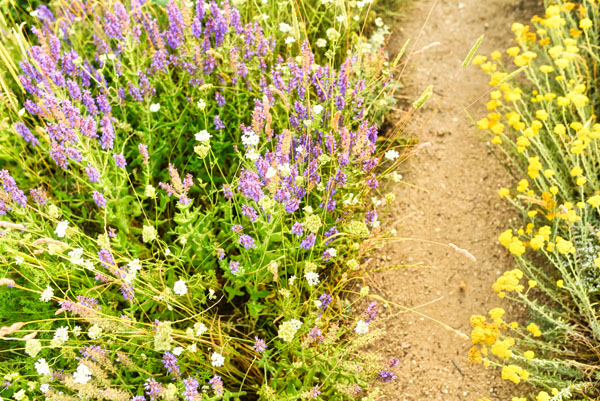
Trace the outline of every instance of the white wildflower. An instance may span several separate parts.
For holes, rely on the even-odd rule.
[[[327,252],[332,258],[337,256],[337,250],[334,248],[329,248],[324,252]]]
[[[54,339],[61,343],[67,342],[69,338],[68,335],[68,326],[64,326],[57,329],[56,330],[54,335]]]
[[[388,150],[385,154],[385,158],[392,161],[396,160],[399,156],[399,153],[395,150]]]
[[[259,157],[260,155],[254,148],[250,148],[246,153],[245,157],[250,160],[252,161],[256,161]]]
[[[151,185],[147,185],[145,188],[144,193],[145,196],[150,198],[154,198],[156,194],[156,192],[155,188]]]
[[[194,329],[197,337],[199,337],[203,335],[204,333],[208,331],[208,329],[207,327],[204,323],[200,322],[199,322],[194,324]]]
[[[189,349],[187,350],[193,353],[197,352],[197,346],[194,342],[194,344],[189,345],[187,349]]]
[[[84,261],[82,256],[83,254],[83,248],[76,248],[71,251],[68,254],[71,263],[75,265],[83,265]]]
[[[322,113],[323,109],[324,109],[322,105],[321,105],[318,104],[313,106],[313,113],[319,115]]]
[[[142,237],[144,243],[150,242],[156,239],[157,235],[157,232],[155,228],[156,227],[143,225],[142,235],[143,239]]]
[[[207,130],[203,130],[195,134],[195,139],[200,142],[208,142],[212,136]]]
[[[157,112],[159,111],[161,106],[160,105],[159,103],[152,103],[149,108],[150,112]]]
[[[327,40],[323,38],[318,38],[316,42],[316,46],[320,48],[323,48],[327,46]]]
[[[258,144],[260,139],[258,135],[256,135],[253,131],[249,130],[245,132],[244,132],[241,139],[245,147],[250,147],[259,145]]]
[[[13,398],[18,401],[22,400],[26,395],[24,388],[13,394]]]
[[[319,277],[318,273],[314,272],[308,272],[304,275],[309,286],[313,286],[318,284],[320,280],[319,281]]]
[[[356,325],[355,330],[356,333],[360,335],[363,335],[368,333],[369,329],[369,324],[362,320],[359,320]]]
[[[278,337],[282,339],[283,341],[288,343],[292,341],[295,335],[302,325],[302,322],[296,319],[291,319],[291,320],[283,322],[280,326],[278,330]]]
[[[294,283],[296,279],[296,277],[297,276],[293,275],[288,278],[288,282],[289,286],[293,286]]]
[[[75,373],[74,371],[73,378],[75,383],[84,384],[88,383],[91,379],[92,372],[90,370],[85,364],[80,363],[77,369]]]
[[[340,37],[340,33],[334,28],[329,28],[326,32],[326,34],[327,38],[331,41],[335,41]]]
[[[277,171],[275,168],[271,167],[270,166],[267,170],[266,175],[265,173],[265,178],[269,179],[274,177],[277,175]]]
[[[81,335],[82,328],[79,326],[75,326],[72,331],[75,337],[79,337],[77,336]]]
[[[41,301],[45,302],[49,302],[53,296],[54,294],[54,292],[52,288],[48,285],[45,290],[41,293],[40,298]]]
[[[206,103],[204,99],[199,99],[197,103],[197,105],[200,110],[204,110],[206,107]]]
[[[68,221],[64,220],[66,221],[63,221],[59,222],[54,232],[58,237],[63,238],[66,234],[66,230],[68,225]]]
[[[209,300],[214,300],[216,299],[215,290],[211,288],[210,287],[208,296]]]
[[[211,356],[211,363],[213,367],[221,367],[224,365],[225,359],[219,352],[218,354],[215,350]]]
[[[180,279],[174,285],[173,289],[174,293],[180,296],[184,296],[187,292],[188,290],[185,281]]]
[[[182,355],[181,354],[184,350],[184,348],[180,346],[176,347],[172,350],[173,355],[178,356]]]
[[[141,268],[140,260],[139,259],[135,259],[130,261],[127,265],[128,266],[128,270],[127,272],[129,276],[129,278],[128,276],[129,282],[137,276],[137,274]]]
[[[284,33],[287,33],[291,31],[292,30],[292,26],[289,25],[289,24],[281,22],[279,26],[279,30]]]
[[[48,364],[44,358],[40,358],[34,365],[36,370],[39,375],[51,375],[52,373]]]
[[[24,258],[20,256],[16,256],[18,257],[15,257],[15,264],[19,265],[23,264],[24,260]]]
[[[42,348],[40,340],[36,339],[27,339],[25,345],[25,353],[31,357],[35,357],[40,352]]]
[[[393,172],[391,176],[392,181],[394,181],[396,183],[401,182],[403,177],[402,176],[402,175],[396,172]]]
[[[102,333],[102,328],[97,324],[95,324],[91,326],[88,331],[88,336],[92,339],[97,339],[101,337]]]
[[[50,388],[48,383],[45,383],[40,385],[40,392],[44,393],[44,394],[49,391]]]
[[[293,37],[291,36],[288,36],[285,40],[285,44],[289,44],[288,45],[293,43],[297,40]]]

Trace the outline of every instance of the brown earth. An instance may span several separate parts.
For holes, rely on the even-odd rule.
[[[386,219],[399,234],[412,240],[391,243],[374,256],[370,267],[385,267],[391,264],[412,266],[371,274],[368,283],[372,292],[404,307],[415,308],[427,317],[410,312],[398,314],[398,306],[384,312],[386,336],[379,345],[387,354],[399,357],[401,361],[397,380],[383,387],[386,400],[477,400],[484,397],[494,400],[510,400],[515,388],[500,379],[498,370],[470,364],[467,359],[470,332],[469,317],[473,314],[485,314],[492,308],[503,304],[490,288],[498,275],[514,266],[512,259],[497,241],[499,233],[506,229],[514,212],[497,194],[498,189],[511,183],[511,177],[492,154],[464,110],[478,120],[485,112],[489,78],[474,65],[460,71],[462,62],[479,35],[486,36],[477,54],[488,54],[492,51],[506,49],[512,42],[510,27],[513,21],[525,21],[533,15],[539,2],[516,0],[421,0],[416,2],[397,25],[390,45],[392,50],[399,49],[407,38],[411,39],[408,55],[435,42],[439,44],[414,57],[404,77],[406,88],[401,91],[408,101],[414,101],[430,83],[434,85],[434,94],[409,124],[405,134],[415,135],[421,143],[429,142],[431,146],[424,148],[402,166],[404,181],[393,188],[396,198],[393,212]],[[466,249],[476,258],[476,262],[449,247],[449,242]],[[438,320],[460,332],[462,336],[431,319]],[[517,317],[509,309],[506,318]]]

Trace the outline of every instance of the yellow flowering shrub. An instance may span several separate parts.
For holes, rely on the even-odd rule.
[[[545,9],[528,24],[517,22],[511,26],[515,41],[504,51],[496,51],[488,57],[477,55],[476,60],[492,87],[485,117],[477,122],[478,129],[486,132],[493,147],[507,163],[516,179],[512,187],[501,188],[497,194],[521,211],[522,221],[499,235],[499,243],[513,255],[517,266],[503,273],[491,287],[499,297],[517,302],[527,307],[526,322],[505,323],[505,309],[495,308],[490,311],[491,322],[477,314],[472,321],[470,361],[501,367],[502,378],[517,384],[525,381],[540,388],[532,394],[514,396],[512,401],[531,400],[539,401],[600,398],[600,261],[600,101],[600,0],[584,0],[573,2],[558,0],[544,0]]]

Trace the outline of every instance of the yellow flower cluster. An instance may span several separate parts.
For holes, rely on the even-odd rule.
[[[520,256],[525,253],[525,246],[523,242],[516,236],[514,236],[512,230],[508,229],[499,236],[499,240],[501,244],[507,248],[512,254],[516,256]]]
[[[518,384],[522,381],[526,381],[529,376],[529,372],[517,365],[507,365],[502,367],[501,375],[502,379],[511,381],[516,384]]]
[[[530,323],[527,327],[527,329],[534,337],[538,337],[542,335],[542,333],[538,326],[534,323]]]
[[[470,317],[470,322],[473,327],[471,334],[471,339],[474,344],[483,344],[492,345],[497,341],[500,330],[501,324],[496,322],[488,323],[486,317],[481,315],[474,315]]]
[[[513,269],[513,270],[505,272],[495,282],[492,287],[493,291],[497,293],[500,298],[504,298],[507,292],[521,292],[524,290],[524,286],[519,283],[520,279],[524,276],[523,275],[522,271],[518,269]]]

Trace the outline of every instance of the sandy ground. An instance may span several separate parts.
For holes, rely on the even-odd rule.
[[[416,51],[434,42],[440,43],[413,59],[404,77],[406,88],[401,91],[412,103],[429,84],[434,84],[434,94],[427,104],[412,120],[405,134],[414,135],[422,142],[432,143],[402,166],[405,184],[397,184],[393,189],[397,199],[392,215],[386,218],[400,235],[414,239],[390,244],[374,256],[373,265],[378,268],[395,264],[419,264],[415,266],[372,274],[369,281],[372,291],[395,303],[411,308],[430,303],[417,310],[469,336],[470,332],[469,317],[473,314],[483,314],[502,303],[490,288],[499,274],[513,266],[512,259],[497,241],[499,233],[505,229],[514,212],[497,194],[498,188],[511,184],[510,176],[491,153],[462,108],[466,108],[476,121],[485,114],[485,102],[489,97],[476,101],[489,90],[488,77],[473,65],[456,75],[464,58],[478,37],[486,34],[478,54],[488,54],[492,51],[506,49],[511,42],[510,26],[513,21],[525,22],[536,11],[534,2],[518,0],[418,0],[395,27],[391,47],[392,51],[401,47],[407,37],[412,39],[408,49]],[[387,333],[380,345],[387,355],[395,355],[401,359],[398,380],[385,386],[385,400],[477,400],[484,397],[494,400],[510,400],[511,386],[500,379],[498,370],[470,364],[466,359],[471,342],[433,320],[411,313],[390,316],[389,310],[385,322]],[[433,244],[429,241],[445,244],[452,243],[467,250],[476,258],[476,263],[447,246]],[[444,98],[436,114],[430,115],[444,93]]]

